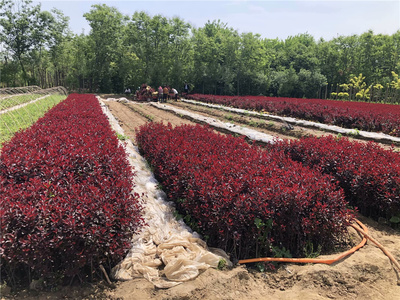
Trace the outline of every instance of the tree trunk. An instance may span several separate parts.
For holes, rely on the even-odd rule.
[[[237,93],[238,97],[240,95],[239,82],[240,84],[239,75],[239,71],[237,74]]]
[[[21,59],[20,55],[17,56],[17,57],[20,64],[21,68],[23,72],[23,75],[24,85],[27,81],[29,86],[29,80],[27,80],[27,74]]]

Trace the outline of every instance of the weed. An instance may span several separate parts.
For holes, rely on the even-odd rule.
[[[391,220],[389,220],[393,228],[400,228],[400,215],[396,216],[394,216],[389,219]]]
[[[276,246],[272,246],[271,249],[271,250],[276,258],[292,258],[292,256],[289,250],[284,247],[281,248]]]
[[[261,262],[260,262],[256,264],[257,267],[260,272],[264,272],[265,270],[265,263]]]
[[[271,218],[264,223],[261,219],[257,218],[253,221],[259,231],[258,242],[256,246],[256,254],[257,258],[260,254],[267,252],[269,247],[268,234],[270,231],[272,227],[273,222]]]
[[[312,242],[310,241],[308,241],[305,246],[304,249],[304,253],[307,258],[315,258],[319,256],[321,252],[322,248],[321,244],[320,246],[319,244],[316,251],[314,251],[314,246]]]
[[[173,213],[174,218],[179,221],[180,220],[184,219],[182,218],[184,217],[180,214],[179,214],[177,210],[174,210]]]
[[[117,135],[118,139],[124,141],[130,138],[122,134],[117,133]]]
[[[218,263],[217,269],[220,270],[222,270],[226,265],[226,260],[224,259],[220,259]]]
[[[146,114],[145,116],[149,121],[153,122],[154,120],[154,116]]]
[[[229,114],[228,115],[224,115],[224,118],[231,121],[234,119],[233,115]]]
[[[354,136],[359,136],[360,134],[359,130],[356,128],[354,129],[352,130],[354,131],[351,131],[350,130],[349,135]]]
[[[252,127],[259,127],[260,123],[256,121],[255,121],[252,120],[248,122],[248,125]]]

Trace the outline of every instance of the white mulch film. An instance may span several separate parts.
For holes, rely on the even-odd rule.
[[[239,134],[245,136],[249,139],[266,143],[274,143],[275,140],[280,140],[275,137],[271,135],[267,134],[248,128],[230,123],[226,123],[214,118],[207,117],[194,113],[181,109],[173,107],[163,104],[155,102],[151,102],[151,105],[164,110],[171,111],[177,114],[186,116],[190,118],[201,122],[206,123],[215,128],[224,130]]]
[[[112,271],[112,277],[119,280],[129,280],[139,277],[143,277],[147,279],[159,288],[169,288],[197,277],[200,271],[210,267],[217,268],[221,259],[225,260],[228,266],[232,264],[225,252],[219,249],[209,248],[201,238],[181,221],[177,221],[173,214],[174,208],[166,199],[165,193],[157,187],[158,183],[148,166],[145,160],[139,153],[138,148],[129,141],[123,143],[129,157],[129,161],[135,172],[134,181],[134,192],[143,195],[144,219],[147,225],[143,228],[139,234],[133,236],[132,247],[124,260],[117,265]],[[98,98],[104,113],[108,117],[112,127],[118,134],[124,134],[123,130],[100,98]],[[159,269],[164,265],[163,271]]]
[[[381,141],[400,142],[400,138],[392,136],[379,132],[357,131],[353,129],[348,129],[333,125],[329,125],[315,122],[303,120],[290,117],[284,117],[251,111],[246,110],[237,108],[221,106],[222,105],[209,104],[197,101],[192,100],[182,99],[183,102],[206,106],[206,107],[222,109],[227,111],[234,112],[242,114],[248,114],[256,116],[260,116],[265,118],[272,119],[280,121],[285,121],[291,124],[306,127],[312,127],[332,132],[343,134],[355,134],[365,138],[372,139],[378,142]]]

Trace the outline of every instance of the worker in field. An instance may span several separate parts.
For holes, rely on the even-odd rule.
[[[164,103],[167,102],[169,94],[169,90],[167,86],[165,86],[163,90],[163,101]]]
[[[159,102],[161,103],[163,99],[163,88],[160,86],[159,85],[158,92],[158,102]]]
[[[178,99],[178,91],[174,88],[172,88],[172,91],[174,95],[175,101],[179,100]]]
[[[187,96],[189,91],[189,87],[188,83],[185,82],[184,87],[184,91]]]

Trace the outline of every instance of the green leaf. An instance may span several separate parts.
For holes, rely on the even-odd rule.
[[[392,216],[394,217],[390,217],[392,218],[389,220],[391,223],[395,223],[396,224],[400,223],[400,217],[396,216]]]

